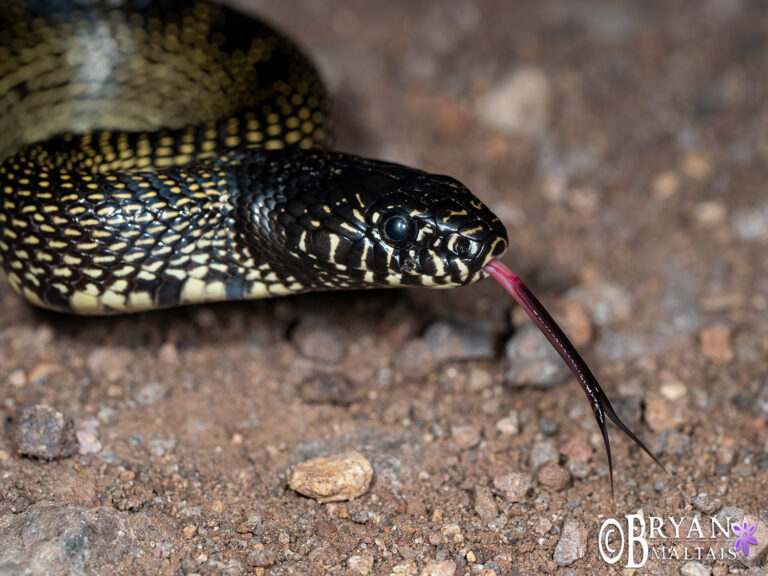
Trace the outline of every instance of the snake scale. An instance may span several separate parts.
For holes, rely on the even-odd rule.
[[[619,419],[589,368],[546,310],[521,281],[498,260],[508,249],[507,232],[498,218],[458,180],[394,164],[331,151],[330,103],[316,69],[293,43],[266,24],[213,3],[176,0],[4,0],[0,9],[0,270],[15,291],[36,306],[69,313],[107,315],[214,301],[260,298],[320,290],[408,286],[450,288],[493,276],[502,282],[553,344],[583,386],[602,432],[611,463],[605,418],[611,419],[643,449],[654,456]]]

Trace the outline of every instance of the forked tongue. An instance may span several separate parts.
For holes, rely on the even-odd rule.
[[[606,420],[606,416],[637,445],[651,457],[656,464],[669,474],[665,467],[649,449],[621,420],[615,412],[609,400],[586,363],[562,330],[541,303],[518,277],[498,259],[494,258],[484,266],[484,270],[503,285],[504,287],[531,318],[564,361],[576,378],[587,396],[602,434],[608,459],[612,496],[614,489],[612,460]]]

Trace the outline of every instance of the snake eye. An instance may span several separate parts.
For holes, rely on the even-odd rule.
[[[411,218],[403,215],[394,215],[384,220],[382,228],[382,234],[385,240],[392,244],[400,244],[405,242],[411,240],[415,231],[415,227]]]

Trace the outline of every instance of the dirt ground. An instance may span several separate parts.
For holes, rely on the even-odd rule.
[[[238,5],[275,23],[313,55],[334,94],[339,149],[450,174],[470,186],[507,224],[512,247],[503,260],[531,286],[578,343],[621,415],[673,473],[668,477],[612,426],[616,499],[611,498],[607,461],[587,401],[501,287],[491,280],[453,291],[404,290],[310,295],[269,301],[205,306],[106,319],[85,319],[38,311],[22,303],[3,283],[0,294],[0,574],[435,574],[759,574],[768,542],[768,85],[768,15],[760,3],[746,0],[632,1],[240,1]],[[355,449],[371,462],[375,477],[366,494],[352,501],[323,504],[287,488],[288,471],[300,461]],[[668,553],[629,571],[627,551],[612,566],[599,554],[602,522],[614,518],[626,528],[626,513],[704,525],[697,542],[655,539],[650,548]],[[47,461],[20,455],[17,439],[25,408],[45,404],[74,420],[79,454]],[[746,513],[757,541],[746,558],[711,558],[710,518],[740,522]]]

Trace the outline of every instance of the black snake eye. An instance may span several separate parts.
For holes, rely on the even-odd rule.
[[[393,215],[385,220],[382,229],[384,239],[388,242],[395,244],[399,244],[411,239],[415,228],[413,222],[409,217],[401,215]]]

